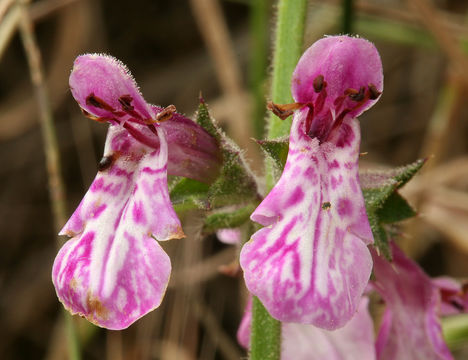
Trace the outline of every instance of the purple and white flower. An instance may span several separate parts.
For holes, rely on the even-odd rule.
[[[195,123],[176,113],[173,106],[164,109],[146,103],[129,72],[121,62],[109,56],[92,54],[78,57],[75,61],[70,80],[71,92],[85,115],[95,120],[110,123],[103,157],[99,165],[99,171],[84,198],[60,233],[71,237],[60,250],[53,265],[52,278],[59,299],[72,314],[82,315],[95,324],[110,329],[124,329],[139,318],[160,305],[168,284],[171,268],[170,259],[157,242],[185,237],[180,222],[171,204],[167,183],[167,174],[189,177],[210,183],[218,174],[221,156],[216,141]]]
[[[410,359],[447,360],[453,358],[443,338],[440,320],[440,316],[443,312],[444,298],[439,286],[431,279],[424,272],[416,263],[407,257],[393,242],[391,246],[393,259],[392,263],[372,250],[376,281],[372,284],[385,301],[386,307],[381,323],[376,342],[377,359],[382,360]]]
[[[282,321],[309,324],[330,330],[344,326],[356,312],[371,272],[372,260],[367,245],[374,243],[367,217],[358,174],[358,164],[360,140],[360,127],[356,117],[375,103],[383,90],[383,75],[380,57],[373,44],[363,39],[344,36],[322,38],[312,45],[301,57],[292,77],[292,91],[296,106],[291,128],[288,158],[282,175],[278,182],[252,215],[251,219],[265,226],[253,235],[251,239],[242,249],[240,261],[249,291],[258,297],[273,317]]]

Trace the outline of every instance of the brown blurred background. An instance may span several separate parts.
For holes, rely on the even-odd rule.
[[[200,90],[211,108],[213,115],[247,152],[254,171],[261,174],[261,161],[251,137],[260,137],[254,114],[255,103],[250,78],[253,49],[252,8],[261,3],[254,0],[178,0],[174,1],[62,0],[15,1],[0,0],[0,190],[0,359],[67,359],[63,315],[49,276],[58,245],[48,190],[48,176],[39,121],[41,114],[30,79],[30,73],[20,35],[26,11],[33,24],[43,62],[45,81],[56,131],[66,197],[66,216],[70,215],[93,179],[103,148],[106,126],[83,118],[68,89],[68,77],[75,56],[87,52],[108,53],[122,60],[132,71],[147,101],[164,106],[174,103],[180,112],[192,117],[197,106]],[[355,1],[353,32],[374,41],[382,56],[385,76],[385,88],[381,101],[361,118],[363,137],[363,167],[382,167],[403,165],[422,157],[430,158],[421,173],[403,192],[420,211],[419,217],[404,224],[403,246],[432,276],[444,274],[462,278],[468,275],[468,97],[468,2],[461,0],[434,1],[426,0]],[[243,288],[241,277],[234,278],[221,275],[217,269],[236,260],[236,249],[219,243],[214,235],[203,239],[200,235],[201,222],[193,214],[185,219],[186,239],[163,245],[171,257],[174,269],[169,290],[160,308],[122,332],[105,331],[81,321],[77,322],[83,359],[238,359],[245,354],[235,341],[235,333],[242,314]],[[324,35],[341,33],[341,1],[309,1],[305,48]],[[268,52],[275,12],[274,1],[265,1],[266,14],[264,47]],[[467,357],[467,342],[454,346],[459,359]],[[260,88],[268,89],[267,77]]]

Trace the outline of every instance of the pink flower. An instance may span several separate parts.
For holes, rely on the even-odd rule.
[[[219,240],[223,243],[231,245],[240,244],[241,236],[241,230],[238,228],[225,228],[223,229],[219,229],[216,233],[217,236]]]
[[[94,54],[81,56],[76,59],[70,78],[70,87],[73,95],[86,116],[99,121],[110,122],[103,158],[99,165],[99,171],[90,188],[76,210],[59,234],[72,237],[60,250],[53,265],[52,278],[59,299],[72,314],[82,315],[95,324],[110,329],[123,329],[161,304],[168,282],[171,270],[170,259],[156,240],[161,241],[185,237],[180,223],[170,201],[167,184],[167,174],[186,176],[208,182],[216,178],[220,162],[220,157],[217,144],[203,129],[191,121],[176,113],[173,106],[163,109],[146,103],[139,91],[135,82],[124,65],[112,57]]]
[[[441,298],[439,288],[422,270],[418,265],[408,258],[396,245],[392,243],[393,262],[389,262],[381,256],[372,251],[374,263],[374,272],[376,279],[374,286],[385,301],[386,307],[382,320],[376,343],[377,356],[379,360],[407,359],[412,360],[423,359],[432,360],[453,359],[443,339],[439,318],[441,311]]]
[[[319,40],[308,49],[301,58],[293,74],[292,91],[298,109],[294,114],[291,131],[288,158],[280,180],[251,216],[252,220],[264,225],[241,250],[240,261],[249,291],[259,298],[272,316],[282,321],[310,324],[330,330],[344,326],[356,312],[371,272],[372,260],[367,245],[374,243],[366,213],[358,175],[358,163],[360,140],[359,121],[355,118],[375,103],[383,88],[382,62],[374,45],[363,39],[344,36],[335,36]]]
[[[281,333],[281,360],[343,360],[352,359],[375,360],[374,337],[372,319],[368,311],[368,298],[363,297],[360,302],[357,313],[354,316],[345,326],[337,330],[331,331],[321,329],[312,325],[308,325],[292,323],[283,323]],[[237,337],[240,344],[245,348],[249,348],[252,313],[251,306],[251,299],[249,299],[242,321],[237,333]]]
[[[442,315],[453,315],[468,312],[468,283],[465,282],[461,284],[453,279],[448,277],[440,277],[432,279],[433,286],[436,286],[440,294],[441,302],[440,311]]]

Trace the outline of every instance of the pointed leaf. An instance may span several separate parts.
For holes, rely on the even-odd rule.
[[[388,237],[386,231],[379,220],[378,216],[374,212],[368,213],[368,217],[370,226],[374,237],[374,247],[378,249],[378,251],[384,255],[388,260],[391,260],[391,254],[389,242]]]
[[[175,211],[180,214],[188,210],[198,209],[205,210],[209,210],[210,206],[207,195],[209,187],[207,184],[194,180],[186,178],[182,178],[173,185],[170,192],[170,195]]]
[[[282,171],[286,162],[287,157],[289,148],[289,137],[278,138],[280,139],[268,140],[254,140],[259,144],[262,149],[274,162],[278,169]]]
[[[239,227],[247,221],[256,207],[252,204],[241,208],[234,211],[228,212],[220,212],[209,215],[205,220],[204,232],[213,232],[219,229]]]
[[[369,170],[360,172],[360,179],[361,185],[363,189],[372,188],[379,188],[393,184],[396,184],[396,188],[400,188],[404,185],[419,171],[426,161],[426,159],[420,159],[408,165],[401,167],[393,169],[387,170]]]
[[[197,121],[198,123],[219,142],[221,149],[223,160],[223,165],[220,175],[210,188],[208,192],[208,198],[210,205],[214,208],[231,204],[238,204],[241,202],[246,202],[257,197],[257,187],[255,177],[247,165],[238,146],[222,131],[210,115],[208,108],[202,98],[198,107]]]
[[[381,188],[363,188],[363,194],[365,201],[366,209],[367,213],[374,213],[384,205],[386,201],[395,191],[397,185],[394,182],[393,184],[380,187]]]
[[[387,198],[384,204],[381,208],[377,210],[377,215],[381,223],[389,224],[398,222],[407,219],[416,215],[415,211],[408,203],[398,192],[394,192]]]
[[[220,143],[221,137],[221,132],[218,126],[214,122],[209,113],[208,108],[203,98],[200,96],[200,101],[196,117],[196,122],[201,126],[211,135]]]

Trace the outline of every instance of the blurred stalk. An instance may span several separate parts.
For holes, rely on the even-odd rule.
[[[257,0],[250,3],[250,53],[251,55],[249,67],[249,80],[250,90],[253,97],[252,108],[252,118],[254,126],[254,136],[258,138],[263,138],[265,123],[265,94],[264,87],[266,75],[268,48],[268,34],[267,30],[268,26],[268,12],[270,0]]]
[[[17,0],[20,7],[21,16],[19,26],[21,38],[27,59],[31,78],[39,108],[40,122],[44,146],[49,185],[49,191],[54,221],[54,229],[57,233],[66,220],[65,200],[63,183],[61,175],[59,155],[56,135],[55,131],[47,88],[45,84],[40,51],[38,47],[28,9],[28,0]],[[72,317],[67,313],[64,312],[68,342],[69,358],[72,360],[80,360],[80,352]],[[57,235],[57,246],[61,246],[61,242]]]
[[[0,60],[3,56],[3,54],[10,42],[12,38],[16,31],[18,24],[20,20],[20,7],[17,5],[15,5],[10,8],[5,8],[4,10],[6,13],[1,14],[0,23]]]
[[[278,5],[275,44],[273,60],[272,88],[271,97],[274,103],[288,103],[292,102],[290,87],[292,73],[302,52],[304,28],[306,11],[306,0],[279,0]],[[251,351],[250,356],[251,360],[279,360],[281,355],[281,323],[271,317],[258,298],[253,297],[251,337]],[[281,120],[272,114],[269,116],[268,138],[273,139],[288,134],[291,126],[291,119]],[[273,167],[269,165],[267,176],[267,187],[271,188],[274,183]]]
[[[353,0],[342,0],[342,32],[345,34],[351,34],[353,31],[353,19],[354,11]]]
[[[458,315],[447,317],[442,320],[442,326],[443,334],[448,346],[452,349],[457,348],[457,346],[464,344],[468,341],[468,314],[462,314]]]
[[[421,157],[435,156],[424,166],[423,171],[427,171],[442,162],[447,149],[450,145],[451,132],[458,128],[458,123],[461,119],[460,112],[466,96],[465,91],[466,87],[460,79],[449,75],[449,77],[444,83],[440,90],[436,104],[432,115],[429,121],[428,126],[420,154]]]
[[[307,2],[304,0],[279,0],[276,30],[275,45],[273,60],[273,67],[271,97],[274,103],[284,104],[293,102],[290,90],[291,80],[292,74],[302,52],[304,28]],[[283,121],[271,113],[269,118],[268,137],[270,139],[277,138],[288,134],[291,126],[291,117]]]
[[[354,7],[360,12],[355,14],[353,24],[353,31],[367,38],[381,40],[419,48],[425,48],[433,50],[438,50],[438,45],[434,37],[430,35],[427,29],[421,27],[417,22],[417,17],[410,12],[403,12],[399,10],[383,8],[377,5],[371,7],[368,3],[357,2]],[[341,6],[334,5],[327,2],[318,4],[315,13],[320,13],[329,18],[340,18],[337,22],[334,27],[330,26],[326,31],[328,33],[340,32],[342,28],[340,14],[343,12]],[[462,31],[463,25],[456,23],[444,22],[444,26],[449,28],[459,44],[464,53],[468,53],[468,36]],[[445,15],[440,10],[437,14]]]

